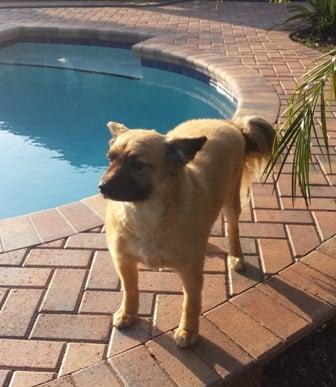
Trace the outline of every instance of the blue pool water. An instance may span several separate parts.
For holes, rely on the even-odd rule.
[[[71,202],[96,193],[99,178],[107,164],[106,153],[109,136],[106,124],[109,120],[122,122],[132,128],[154,128],[163,133],[182,121],[198,117],[230,117],[235,108],[231,102],[206,83],[174,73],[140,66],[139,60],[128,50],[111,48],[73,45],[56,45],[54,55],[51,44],[22,43],[0,49],[0,219],[40,210]],[[61,68],[37,67],[38,65],[62,67]]]

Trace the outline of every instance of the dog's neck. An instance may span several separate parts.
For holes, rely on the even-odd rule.
[[[181,193],[184,188],[182,182],[183,178],[176,177],[169,182],[158,187],[147,200],[140,202],[124,202],[123,204],[126,227],[134,234],[161,234],[166,233],[169,229],[173,227],[177,220],[175,214],[179,212],[178,208],[185,203],[181,203]]]

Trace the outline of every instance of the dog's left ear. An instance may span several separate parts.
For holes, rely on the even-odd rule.
[[[190,138],[174,139],[166,143],[167,149],[167,159],[168,163],[171,167],[184,166],[193,159],[198,151],[202,148],[204,144],[207,140],[207,137],[203,136],[202,137]]]
[[[107,127],[111,133],[112,137],[116,137],[122,133],[127,131],[128,129],[126,126],[120,123],[111,121],[107,123]]]

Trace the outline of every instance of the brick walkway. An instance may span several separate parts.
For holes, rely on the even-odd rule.
[[[175,385],[213,385],[220,380],[244,375],[245,380],[253,381],[246,373],[268,360],[335,314],[336,298],[336,239],[331,237],[336,233],[335,174],[331,174],[317,147],[313,145],[312,206],[305,210],[303,199],[298,198],[293,209],[290,194],[290,163],[272,195],[273,184],[253,184],[250,205],[243,211],[240,226],[243,247],[248,265],[247,272],[242,275],[228,271],[225,259],[227,244],[224,221],[220,216],[212,231],[206,263],[201,339],[194,349],[178,350],[172,339],[172,331],[178,323],[182,296],[180,279],[170,271],[154,272],[141,268],[140,281],[141,295],[140,322],[124,332],[111,328],[111,314],[120,302],[120,284],[109,258],[101,229],[105,203],[98,198],[90,198],[73,205],[0,224],[2,253],[0,259],[0,384],[11,387],[36,385],[46,382],[48,386]],[[305,66],[320,55],[289,40],[288,31],[272,30],[286,15],[285,7],[259,3],[224,2],[216,13],[205,1],[200,5],[191,2],[167,7],[140,9],[109,8],[9,9],[0,9],[0,29],[6,25],[64,25],[95,28],[103,30],[109,27],[146,30],[149,36],[173,31],[181,34],[173,41],[177,48],[219,52],[259,72],[275,88],[284,109],[295,84]],[[334,172],[336,165],[336,137],[335,112],[330,111],[330,141]],[[261,109],[267,109],[267,100],[257,102]],[[52,239],[58,239],[49,243],[39,243]]]

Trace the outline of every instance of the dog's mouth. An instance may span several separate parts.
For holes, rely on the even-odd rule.
[[[107,194],[103,193],[100,191],[100,192],[104,199],[110,199]]]

